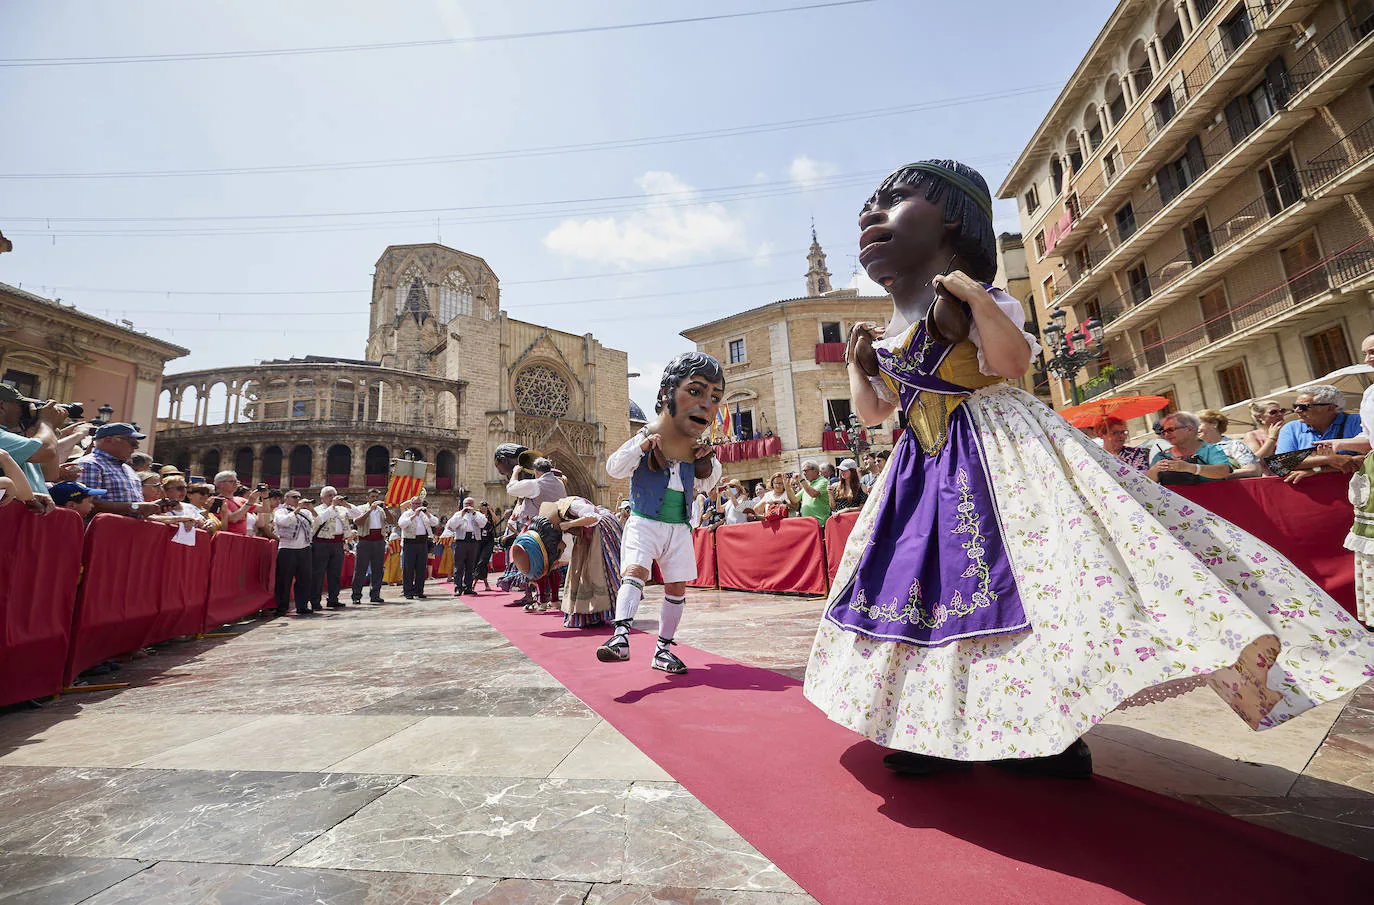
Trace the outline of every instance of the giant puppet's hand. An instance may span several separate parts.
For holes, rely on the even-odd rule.
[[[661,448],[661,438],[658,433],[647,435],[641,445],[641,449],[645,451],[647,465],[653,472],[659,472],[667,469],[667,460]]]
[[[856,363],[864,374],[870,377],[876,377],[879,371],[877,356],[872,344],[885,335],[885,328],[870,322],[861,322],[853,325],[846,350],[846,361]]]
[[[699,441],[694,448],[694,474],[697,479],[707,479],[712,475],[715,452],[714,448],[709,442]]]

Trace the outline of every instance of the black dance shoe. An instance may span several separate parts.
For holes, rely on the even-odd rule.
[[[904,775],[924,776],[950,772],[965,771],[972,769],[973,763],[954,760],[904,751],[894,751],[884,756],[883,763],[886,768],[896,773]]]
[[[1031,776],[1044,776],[1063,779],[1087,779],[1093,775],[1091,751],[1084,741],[1080,738],[1059,754],[1047,756],[997,761],[994,765],[1001,769],[1020,775]]]

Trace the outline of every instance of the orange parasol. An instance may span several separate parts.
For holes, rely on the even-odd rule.
[[[1063,410],[1058,413],[1075,427],[1090,428],[1099,425],[1105,418],[1114,417],[1124,421],[1148,415],[1165,407],[1169,401],[1165,396],[1120,396],[1095,399]]]

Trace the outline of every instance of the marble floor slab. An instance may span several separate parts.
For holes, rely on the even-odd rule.
[[[501,717],[427,717],[363,751],[332,764],[330,769],[342,773],[387,773],[467,775],[522,777],[546,777],[593,730],[596,720],[570,718]]]
[[[152,866],[152,862],[125,859],[64,857],[0,853],[0,905],[77,905],[94,895]]]
[[[474,684],[469,680],[446,682],[403,692],[356,711],[362,714],[402,714],[501,717],[525,717],[539,715],[555,704],[568,704],[567,698],[577,699],[561,687],[495,686]]]
[[[196,864],[163,862],[86,900],[82,905],[301,905],[529,905],[581,905],[589,890],[590,884],[358,870],[317,870],[283,867]]]
[[[259,773],[23,767],[4,767],[0,769],[0,851],[31,854],[272,864],[399,784],[404,776],[297,773]]]
[[[407,781],[302,848],[283,863],[291,866],[478,875],[496,877],[592,882],[618,881],[624,876],[627,782],[442,776],[421,776]]]
[[[602,721],[561,761],[549,776],[555,778],[578,779],[617,779],[631,781],[673,781],[673,777],[635,746],[609,723]]]
[[[0,723],[0,765],[108,767],[125,767],[183,745],[216,736],[253,720],[252,716],[221,714],[185,714],[175,720],[151,720],[145,715],[122,713],[44,713],[16,713]]]
[[[784,893],[732,890],[702,889],[682,887],[647,886],[631,884],[594,884],[583,905],[817,905],[816,900],[805,893]]]
[[[186,770],[276,771],[306,772],[320,771],[400,732],[420,720],[420,716],[380,716],[299,714],[265,716],[208,738],[169,750],[138,763],[143,768]]]

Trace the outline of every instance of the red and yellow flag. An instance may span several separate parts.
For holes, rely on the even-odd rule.
[[[385,501],[386,505],[393,507],[398,506],[420,495],[423,488],[428,462],[401,459],[396,461],[391,474]]]

